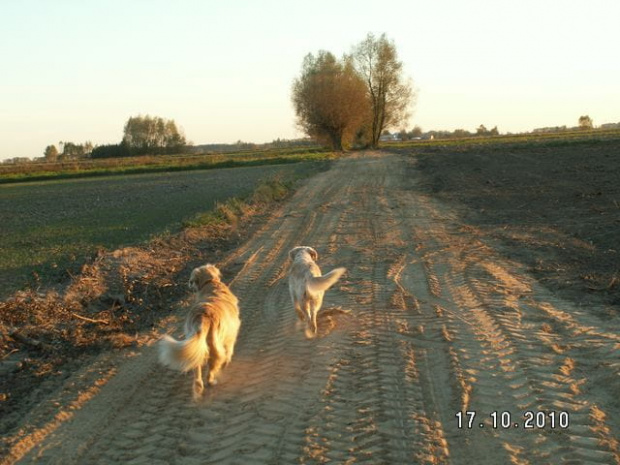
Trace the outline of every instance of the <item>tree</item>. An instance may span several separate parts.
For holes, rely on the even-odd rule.
[[[84,156],[84,146],[70,142],[65,142],[63,150],[62,157],[67,159],[72,158],[79,158]]]
[[[496,126],[490,130],[488,130],[482,123],[476,130],[476,134],[479,136],[495,136],[499,135],[499,131],[497,127],[498,126]]]
[[[378,146],[379,139],[384,129],[399,126],[404,126],[410,116],[409,111],[414,95],[411,83],[403,78],[402,62],[398,59],[395,45],[383,34],[377,39],[373,34],[369,33],[364,41],[355,47],[353,53],[357,71],[364,80],[366,85],[367,97],[370,103],[371,111],[370,123],[368,127],[370,134],[370,144],[374,147]]]
[[[469,131],[462,129],[455,129],[453,132],[453,136],[456,138],[462,138],[471,136],[471,134]]]
[[[120,144],[116,144],[104,145],[96,147],[92,150],[91,155],[92,159],[101,158],[126,157],[131,155],[129,149],[125,143],[121,142]]]
[[[44,155],[46,161],[53,162],[57,161],[58,155],[58,151],[54,144],[50,145],[49,145],[45,148]]]
[[[421,127],[416,125],[409,133],[409,137],[412,138],[422,137],[423,132]]]
[[[593,127],[593,122],[591,118],[587,115],[585,115],[579,117],[579,128],[582,129],[592,129]]]
[[[123,142],[132,152],[137,154],[152,153],[178,153],[185,147],[186,143],[185,137],[177,127],[174,120],[166,120],[160,117],[141,116],[130,117],[126,124],[125,123]]]
[[[309,54],[304,59],[301,76],[293,82],[292,100],[296,112],[298,125],[306,134],[323,142],[329,143],[334,150],[341,150],[350,144],[359,129],[368,118],[369,108],[366,97],[365,85],[360,76],[356,74],[351,58],[346,56],[341,60],[337,60],[334,55],[326,51],[319,51],[317,55]]]
[[[82,158],[88,156],[92,152],[93,148],[92,142],[88,141],[82,144],[76,144],[72,142],[64,141],[66,142],[60,142],[63,151],[59,154],[59,158],[63,160],[69,159]]]

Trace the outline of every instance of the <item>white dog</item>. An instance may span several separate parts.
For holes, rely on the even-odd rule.
[[[188,285],[196,292],[196,299],[185,320],[185,339],[179,342],[166,334],[159,342],[159,358],[161,363],[173,369],[185,372],[195,370],[193,389],[194,400],[198,400],[203,392],[202,365],[208,361],[208,384],[213,386],[217,382],[216,378],[222,368],[230,362],[233,355],[234,348],[241,322],[239,316],[238,299],[221,280],[221,274],[218,268],[210,264],[193,269]]]
[[[300,246],[292,249],[289,253],[292,263],[289,275],[289,289],[295,310],[300,321],[306,321],[305,335],[309,338],[315,337],[317,332],[317,325],[316,318],[322,304],[324,294],[345,272],[346,268],[337,268],[322,276],[321,271],[316,262],[319,254],[312,247]]]

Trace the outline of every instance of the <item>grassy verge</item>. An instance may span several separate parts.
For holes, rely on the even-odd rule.
[[[192,228],[203,226],[236,226],[238,223],[250,210],[258,205],[267,205],[282,200],[288,193],[292,185],[292,181],[284,181],[279,176],[272,179],[262,182],[250,196],[245,198],[240,198],[234,197],[222,203],[217,202],[214,209],[204,213],[200,213],[183,223],[185,227]]]

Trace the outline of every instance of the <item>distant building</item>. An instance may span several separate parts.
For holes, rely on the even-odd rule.
[[[5,164],[19,164],[28,163],[31,161],[30,158],[26,157],[15,157],[13,158],[6,159],[2,162]]]
[[[394,141],[400,141],[401,139],[399,135],[400,134],[384,134],[380,136],[379,141],[383,142]]]
[[[600,129],[620,129],[620,123],[605,123],[607,124],[602,124],[600,127]]]
[[[565,125],[564,126],[548,127],[538,128],[533,130],[532,132],[535,133],[549,133],[565,131],[568,129]]]

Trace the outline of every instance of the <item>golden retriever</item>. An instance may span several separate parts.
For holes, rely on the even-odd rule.
[[[216,385],[219,371],[231,361],[241,322],[239,317],[238,300],[225,283],[221,283],[221,273],[216,266],[209,264],[193,269],[188,286],[195,291],[195,300],[185,320],[185,339],[179,342],[167,334],[159,341],[159,360],[163,365],[184,372],[194,369],[193,398],[198,401],[203,392],[202,365],[208,362],[208,385]]]
[[[345,272],[347,268],[337,268],[322,276],[321,271],[317,264],[318,254],[314,248],[306,246],[298,246],[289,251],[289,256],[292,262],[289,274],[289,289],[295,310],[300,321],[306,323],[305,333],[308,338],[316,337],[317,331],[317,315],[321,307],[324,294]]]

